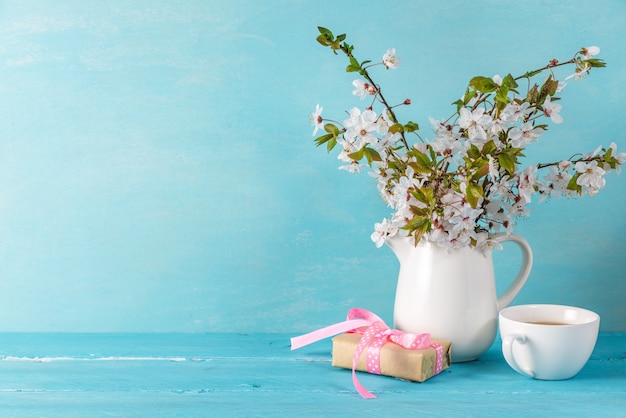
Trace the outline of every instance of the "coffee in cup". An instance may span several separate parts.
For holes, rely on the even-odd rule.
[[[499,326],[502,343],[502,352],[507,363],[520,374],[540,380],[560,380],[572,378],[581,370],[588,360],[595,346],[599,330],[600,316],[594,312],[582,308],[559,305],[546,305],[539,304],[510,306],[499,312]]]

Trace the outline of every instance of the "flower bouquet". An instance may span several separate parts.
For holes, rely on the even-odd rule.
[[[410,105],[409,98],[397,104],[390,104],[369,71],[375,67],[395,69],[401,62],[394,49],[387,50],[380,62],[358,61],[353,54],[354,47],[345,41],[346,34],[336,36],[329,30],[320,26],[317,41],[337,54],[342,52],[348,59],[347,71],[361,75],[353,84],[353,94],[368,102],[363,110],[356,107],[349,110],[349,118],[340,123],[322,116],[322,107],[318,105],[311,115],[315,137],[320,129],[325,132],[314,140],[318,146],[325,145],[329,152],[339,145],[340,168],[354,174],[367,168],[376,181],[380,195],[393,211],[391,216],[376,224],[371,238],[380,248],[387,237],[400,233],[413,237],[415,246],[423,239],[449,249],[471,246],[486,251],[501,245],[490,238],[494,233],[511,233],[517,218],[529,215],[528,207],[536,194],[539,201],[552,197],[594,195],[605,185],[605,175],[614,170],[618,172],[626,159],[626,153],[618,153],[614,143],[585,154],[577,154],[567,159],[523,167],[521,163],[525,148],[547,132],[549,123],[558,124],[563,122],[558,94],[565,88],[567,80],[585,78],[593,68],[605,67],[604,61],[594,57],[601,51],[597,46],[583,48],[567,61],[550,60],[544,67],[516,76],[473,77],[461,98],[453,103],[455,110],[451,116],[442,120],[430,119],[435,137],[427,141],[420,135],[418,123],[399,121],[394,111],[395,107]],[[573,72],[560,81],[556,78],[555,69],[565,66],[573,67]]]

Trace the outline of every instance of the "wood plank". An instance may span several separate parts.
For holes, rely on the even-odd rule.
[[[419,410],[434,416],[480,416],[489,415],[526,416],[536,413],[585,416],[626,416],[626,334],[601,334],[591,360],[574,379],[555,382],[538,381],[519,376],[505,364],[497,342],[479,361],[453,365],[441,374],[423,383],[407,382],[392,378],[359,373],[359,380],[379,397],[374,400],[362,400],[352,386],[350,371],[331,367],[330,362],[330,341],[323,341],[296,351],[289,351],[289,336],[278,334],[241,335],[232,334],[148,335],[13,334],[0,336],[0,417],[145,416],[155,417],[196,416],[405,416]]]

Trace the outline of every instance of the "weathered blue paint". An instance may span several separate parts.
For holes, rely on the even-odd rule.
[[[0,334],[0,415],[10,417],[168,417],[276,417],[295,416],[318,417],[379,416],[400,417],[420,415],[437,417],[544,416],[623,416],[626,409],[625,360],[626,333],[601,334],[591,359],[578,375],[567,381],[538,381],[520,376],[506,365],[497,343],[478,361],[453,365],[441,374],[421,383],[406,382],[394,378],[359,373],[359,379],[378,399],[363,400],[352,386],[350,370],[332,368],[329,339],[295,351],[289,351],[289,334],[161,334],[157,335],[117,334]]]
[[[313,146],[307,116],[319,102],[330,117],[361,103],[351,96],[353,76],[343,73],[345,62],[314,42],[317,24],[349,35],[359,57],[378,59],[388,47],[395,47],[404,62],[398,70],[381,74],[391,100],[412,99],[411,116],[428,134],[428,116],[446,117],[471,76],[523,71],[554,58],[567,57],[582,46],[599,45],[609,66],[580,83],[572,81],[564,93],[563,125],[552,127],[543,144],[529,149],[529,159],[559,159],[613,141],[626,150],[623,126],[626,77],[626,3],[620,0],[596,2],[406,1],[162,1],[0,1],[0,331],[137,332],[299,332],[338,321],[352,305],[371,309],[390,323],[397,264],[388,248],[377,250],[368,238],[373,225],[389,212],[377,197],[371,179],[338,172],[336,158]],[[583,306],[600,312],[603,330],[626,330],[625,178],[611,175],[606,190],[592,200],[547,202],[517,229],[535,249],[535,270],[517,302],[551,302]],[[516,254],[507,252],[495,256],[503,285],[515,269]]]

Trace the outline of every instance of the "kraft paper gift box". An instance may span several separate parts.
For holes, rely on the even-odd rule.
[[[417,350],[404,348],[388,340],[380,349],[380,374],[413,381],[422,382],[435,375],[436,361],[436,351],[433,347]],[[353,357],[362,334],[358,333],[345,333],[332,338],[332,366],[348,369],[352,369]],[[441,372],[450,366],[450,358],[451,342],[433,338],[432,341],[441,345],[443,349],[443,363]],[[355,370],[367,372],[366,358],[367,348],[361,354]]]

